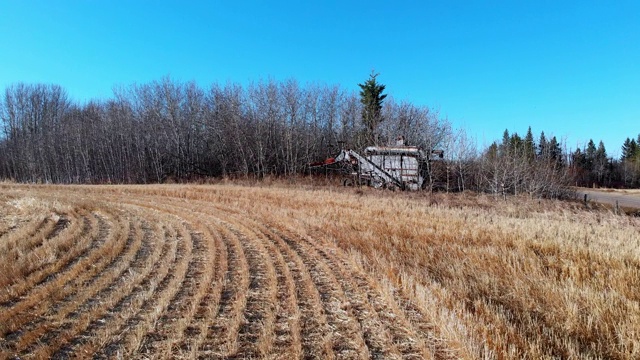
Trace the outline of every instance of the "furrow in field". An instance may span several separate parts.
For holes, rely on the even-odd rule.
[[[320,248],[316,245],[316,251],[336,270],[340,272],[340,278],[344,285],[354,296],[354,312],[363,325],[365,331],[375,335],[376,329],[385,334],[392,344],[387,344],[382,347],[397,348],[402,358],[408,359],[412,358],[417,359],[433,358],[434,356],[419,332],[411,324],[402,311],[391,297],[385,296],[379,288],[379,284],[361,271],[355,270],[358,266],[340,258],[333,252]],[[374,322],[374,324],[365,324],[369,322]],[[389,357],[385,353],[384,358]]]
[[[418,330],[413,327],[391,295],[386,294],[381,290],[379,281],[366,274],[359,266],[345,257],[341,250],[325,245],[313,238],[300,236],[300,242],[319,254],[336,273],[337,277],[344,288],[353,306],[353,312],[361,324],[367,344],[375,346],[371,351],[374,357],[379,356],[386,358],[399,356],[406,359],[417,358],[431,358],[435,356]],[[314,238],[322,238],[326,237],[320,228],[312,232]],[[295,236],[295,229],[283,229],[291,236]]]
[[[13,247],[15,247],[17,242],[21,239],[23,239],[30,234],[35,233],[42,224],[43,221],[48,215],[43,216],[42,214],[35,214],[26,219],[15,221],[0,230],[0,252],[5,253]],[[7,214],[4,216],[8,216],[11,214]]]
[[[116,356],[123,356],[130,359],[139,349],[148,332],[153,330],[155,324],[165,307],[167,302],[173,295],[181,279],[175,276],[172,269],[179,269],[178,246],[185,246],[180,240],[182,236],[180,230],[172,225],[170,220],[164,220],[162,227],[163,244],[160,258],[151,271],[139,286],[143,289],[140,295],[133,299],[140,303],[139,307],[118,330],[112,339],[108,339],[105,345],[94,354],[94,358],[98,359],[109,358]]]
[[[198,358],[219,358],[224,357],[237,351],[237,339],[242,320],[242,315],[245,308],[250,281],[249,276],[249,266],[239,239],[225,226],[219,228],[221,237],[227,250],[227,257],[228,267],[223,279],[221,295],[216,313],[207,329],[207,333],[198,351]]]
[[[176,256],[177,261],[170,274],[161,284],[161,291],[150,301],[153,305],[144,316],[150,316],[153,320],[154,328],[146,333],[140,343],[138,355],[144,359],[149,353],[164,359],[170,357],[172,345],[176,336],[172,331],[178,325],[173,322],[180,321],[179,310],[182,303],[193,285],[190,270],[190,265],[194,258],[193,254],[194,246],[192,234],[187,228],[182,220],[176,218],[173,222],[178,231],[177,235],[178,245]]]
[[[299,339],[300,344],[293,343],[294,349],[299,348],[303,358],[314,359],[331,359],[345,353],[343,348],[336,347],[336,339],[332,333],[342,328],[341,324],[336,322],[335,314],[325,301],[329,295],[324,289],[315,283],[318,275],[308,266],[303,257],[289,246],[285,239],[267,230],[265,234],[269,240],[277,249],[285,262],[290,276],[295,284],[295,296],[299,317],[288,324],[293,326],[292,341]],[[299,335],[295,332],[299,325]],[[348,336],[345,331],[341,336]]]
[[[34,249],[42,245],[44,241],[52,236],[60,219],[60,215],[54,213],[52,214],[48,214],[43,218],[38,227],[21,238],[16,240],[6,251],[8,258],[15,261],[20,259],[20,256],[24,256],[30,253]]]
[[[348,301],[341,286],[326,263],[325,263],[314,254],[310,254],[295,240],[283,237],[285,241],[301,258],[305,267],[307,268],[320,296],[322,306],[326,315],[327,321],[330,328],[331,346],[336,358],[369,358],[371,355],[363,337],[361,330],[357,321],[353,316],[351,309],[352,304]]]
[[[107,187],[96,190],[82,187],[82,202],[98,204],[92,214],[86,206],[55,205],[55,211],[42,207],[41,223],[26,223],[2,236],[4,240],[13,239],[19,231],[30,235],[23,243],[0,243],[13,249],[12,255],[54,258],[29,265],[22,278],[0,289],[0,325],[0,359],[18,355],[22,358],[167,358],[186,359],[231,358],[235,359],[256,358],[283,359],[298,358],[334,359],[339,358],[433,358],[442,359],[455,358],[456,353],[429,321],[426,311],[399,290],[383,288],[373,272],[366,272],[354,259],[324,240],[327,235],[303,217],[314,215],[301,211],[300,229],[277,217],[285,213],[251,203],[238,191],[212,195],[209,188],[137,187]],[[42,196],[53,199],[64,198],[64,190],[54,196],[43,192]]]
[[[79,256],[79,254],[87,249],[90,245],[92,238],[82,235],[89,233],[91,229],[87,218],[87,214],[81,215],[75,214],[72,216],[61,218],[61,221],[66,221],[67,223],[63,225],[58,222],[47,245],[39,247],[33,254],[37,259],[29,274],[21,277],[16,277],[15,281],[12,285],[0,290],[0,309],[16,302],[28,292],[44,281],[49,276],[57,273],[68,263]]]
[[[345,275],[349,275],[348,271],[340,273],[335,273],[334,276],[344,288],[344,293],[355,304],[350,310],[358,321],[363,331],[366,344],[370,347],[373,354],[383,354],[388,357],[399,352],[402,357],[409,358],[415,357],[421,354],[428,358],[432,356],[428,348],[439,348],[433,344],[434,336],[430,333],[423,336],[431,342],[426,346],[421,332],[413,327],[392,299],[383,297],[379,291],[375,291],[368,286],[372,282],[365,277],[356,282],[345,283]],[[217,204],[212,206],[227,213],[242,216],[242,210],[234,207],[228,208]],[[447,349],[440,344],[438,355],[449,353]],[[363,293],[367,294],[365,298],[370,300],[371,304],[367,306]],[[332,268],[336,265],[323,256]],[[365,314],[375,314],[373,321]],[[385,342],[392,343],[390,347],[385,347]],[[381,326],[382,332],[373,331]]]
[[[321,246],[313,238],[304,242],[315,249],[330,264],[332,269],[341,269],[349,274],[336,276],[343,281],[343,285],[348,289],[348,283],[345,279],[352,279],[351,283],[362,289],[368,298],[368,302],[388,330],[403,358],[427,358],[446,359],[457,358],[458,354],[457,349],[452,349],[447,341],[439,337],[437,331],[427,319],[425,314],[415,305],[407,302],[404,298],[398,298],[396,292],[384,295],[380,289],[374,290],[371,286],[380,283],[369,278],[364,272],[356,271],[357,266],[338,256],[339,250],[335,253],[328,251],[325,246]],[[324,237],[323,231],[310,224],[307,226],[316,237],[320,238]],[[283,225],[270,218],[267,222]],[[284,229],[291,234],[296,232],[292,229]],[[356,315],[359,307],[355,307]],[[359,319],[365,319],[359,315]],[[304,215],[299,218],[304,219]]]
[[[44,314],[54,303],[59,301],[74,291],[73,287],[68,285],[76,279],[81,278],[87,273],[87,269],[92,269],[100,255],[101,246],[111,233],[111,225],[101,217],[92,214],[90,218],[84,220],[84,227],[87,231],[78,242],[82,244],[88,243],[97,248],[83,253],[83,257],[72,260],[65,264],[61,261],[62,267],[57,273],[51,273],[31,290],[12,303],[9,308],[0,313],[0,324],[2,324],[2,337],[8,349],[15,350],[17,342],[24,332],[24,328],[33,322],[41,321]]]
[[[160,205],[157,200],[148,203],[137,201],[135,202],[146,208],[165,212],[176,216],[184,221],[185,226],[190,232],[193,245],[191,262],[190,262],[182,285],[163,317],[170,320],[172,326],[165,326],[162,331],[174,334],[167,343],[160,345],[162,353],[168,353],[172,358],[185,357],[187,353],[194,353],[197,349],[192,340],[198,336],[200,327],[191,324],[202,300],[207,294],[215,273],[216,252],[215,239],[201,218],[194,216],[193,208],[177,206],[168,201],[163,201]],[[208,296],[215,301],[215,297]]]
[[[163,235],[164,231],[157,220],[153,218],[146,218],[142,222],[143,238],[141,247],[132,263],[114,286],[118,294],[107,300],[111,303],[118,301],[107,310],[105,314],[98,319],[94,319],[88,327],[69,344],[66,348],[73,348],[73,357],[84,357],[84,354],[94,354],[103,347],[111,339],[120,335],[123,328],[140,309],[143,302],[151,296],[153,292],[150,288],[154,268],[159,266],[158,262],[166,250],[164,243],[165,239]]]
[[[299,238],[299,242],[308,253],[317,253],[333,270],[336,277],[345,290],[346,295],[351,305],[351,310],[359,322],[363,332],[363,336],[373,358],[391,358],[420,359],[433,357],[426,346],[393,301],[384,298],[379,289],[375,289],[370,285],[374,282],[366,276],[362,271],[358,271],[356,266],[338,255],[339,250],[328,248],[320,245],[312,239]]]
[[[276,283],[274,327],[274,338],[271,353],[267,356],[274,359],[289,359],[302,357],[302,345],[300,337],[300,312],[297,305],[296,290],[296,285],[291,272],[281,252],[265,233],[266,229],[257,223],[251,223],[252,228],[257,231],[263,246],[267,251],[270,260],[273,265],[276,278]]]
[[[416,305],[409,302],[404,298],[398,297],[398,292],[384,296],[381,290],[372,290],[371,284],[376,284],[376,281],[372,281],[362,272],[355,271],[356,265],[349,263],[328,251],[313,240],[305,242],[310,246],[314,247],[318,253],[322,256],[331,264],[333,269],[338,269],[342,268],[351,274],[346,277],[342,275],[341,279],[349,278],[355,281],[356,285],[364,290],[367,295],[368,302],[374,309],[387,328],[403,358],[425,358],[448,359],[457,358],[457,350],[451,348],[447,341],[439,337],[432,323],[428,321],[426,315]],[[323,237],[323,229],[319,229],[309,225],[315,237]]]
[[[261,238],[262,244],[268,251],[272,259],[277,272],[277,305],[275,313],[274,326],[276,338],[271,353],[266,357],[279,359],[300,358],[316,358],[329,359],[335,357],[331,345],[330,333],[331,329],[324,311],[321,298],[308,270],[299,255],[290,248],[282,238],[276,235],[258,222],[246,217],[239,209],[230,209],[222,206],[209,203],[208,214],[215,216],[236,224],[244,224],[256,230]],[[222,352],[214,352],[215,346],[208,344],[200,358],[206,358],[214,354],[221,356]],[[216,328],[224,329],[224,323]],[[234,268],[230,263],[230,269]]]
[[[210,202],[193,201],[189,203],[189,209],[203,219],[219,219],[235,237],[239,239],[249,264],[250,280],[250,288],[244,312],[244,322],[239,330],[237,353],[229,353],[224,356],[240,358],[252,357],[287,358],[299,358],[302,353],[300,340],[299,313],[297,306],[294,280],[280,251],[261,231],[261,226],[247,218],[239,218],[213,208]],[[214,354],[225,354],[224,344],[217,349],[209,342],[200,354],[202,357]]]
[[[193,318],[200,302],[203,298],[213,276],[213,264],[209,263],[215,259],[215,255],[208,250],[214,244],[211,240],[211,235],[206,231],[195,231],[190,224],[187,228],[190,230],[193,245],[192,258],[189,264],[185,278],[180,289],[165,313],[164,318],[164,325],[162,329],[165,333],[172,335],[160,354],[162,356],[166,356],[174,358],[184,351],[190,351],[189,342],[184,342],[184,336],[190,334],[186,330]],[[197,226],[194,222],[193,226]]]
[[[273,343],[274,331],[275,305],[277,291],[275,269],[265,249],[252,231],[237,224],[230,224],[230,230],[235,233],[241,244],[249,267],[249,286],[246,303],[238,336],[238,352],[229,355],[230,358],[262,358],[269,354]]]
[[[76,220],[78,218],[78,214],[74,212],[75,213],[69,214],[61,214],[56,222],[55,226],[52,232],[47,236],[47,240],[49,240],[57,236],[68,227],[72,220]]]
[[[298,252],[302,254],[316,252],[316,256],[320,256],[334,272],[334,276],[344,289],[345,293],[351,306],[349,310],[358,321],[363,333],[363,337],[373,357],[391,358],[395,357],[410,358],[431,358],[435,356],[430,349],[442,349],[437,352],[438,357],[451,353],[440,344],[436,347],[433,335],[424,335],[431,341],[428,345],[421,332],[413,326],[391,296],[384,296],[380,290],[372,287],[376,282],[370,279],[362,272],[353,270],[355,265],[346,262],[344,258],[328,251],[314,241],[306,241],[300,238],[300,244],[306,246]],[[266,222],[282,227],[282,223],[276,220]],[[226,209],[234,213],[239,213],[237,209]],[[295,230],[287,229],[289,233],[295,233]]]
[[[22,308],[22,323],[17,339],[16,348],[23,349],[36,341],[39,337],[50,330],[58,327],[59,323],[52,323],[54,319],[60,320],[69,312],[82,303],[84,299],[92,295],[92,292],[84,291],[87,287],[87,283],[100,277],[103,269],[110,264],[106,254],[109,250],[108,244],[118,244],[124,246],[124,236],[118,236],[121,232],[120,225],[114,218],[96,215],[97,227],[92,229],[93,241],[91,241],[91,248],[72,264],[68,263],[64,266],[64,270],[56,274],[51,274],[38,286],[31,292],[25,296],[25,300],[16,306]],[[36,300],[45,297],[44,301],[36,302]],[[77,300],[77,303],[70,300]],[[26,314],[25,309],[29,310]]]
[[[337,358],[369,358],[384,355],[376,352],[384,352],[379,343],[375,343],[372,341],[383,341],[378,339],[367,338],[368,333],[363,330],[354,312],[354,306],[353,299],[349,299],[348,295],[330,265],[314,250],[307,245],[303,240],[294,238],[285,234],[279,233],[277,234],[299,255],[308,268],[322,298],[323,306],[332,329],[332,346]]]
[[[100,271],[77,287],[75,293],[71,294],[61,302],[53,305],[45,318],[48,324],[56,324],[56,326],[42,326],[29,333],[21,344],[30,344],[26,351],[34,354],[38,358],[54,356],[59,357],[67,357],[74,353],[74,348],[80,341],[76,338],[88,328],[107,321],[107,311],[131,290],[128,286],[135,283],[138,274],[130,268],[137,256],[147,257],[149,253],[143,246],[143,234],[141,221],[132,214],[126,214],[123,227],[129,230],[121,232],[119,238],[124,238],[124,241],[116,240],[119,244],[112,248],[106,243],[105,247],[110,249],[105,255],[109,262]],[[46,331],[38,335],[41,330]]]
[[[0,289],[4,289],[13,285],[18,281],[26,276],[38,266],[41,260],[33,250],[40,246],[54,230],[56,223],[50,215],[40,216],[40,220],[35,227],[15,234],[0,250]]]
[[[184,330],[183,339],[181,346],[175,348],[174,357],[178,358],[191,359],[196,358],[198,351],[206,339],[208,326],[217,313],[222,291],[224,276],[228,269],[227,254],[227,250],[220,233],[220,229],[207,218],[207,229],[215,246],[210,246],[210,258],[215,259],[212,264],[205,265],[213,270],[211,278],[208,281],[208,286],[205,290],[204,296],[200,299],[191,322]]]
[[[40,233],[48,226],[52,229],[53,227],[51,223],[50,214],[38,212],[30,215],[31,219],[20,226],[13,227],[13,229],[5,234],[3,240],[0,244],[0,253],[3,257],[11,254],[15,255],[15,251],[22,249],[22,248],[31,244],[33,238],[39,233]]]
[[[291,318],[296,316],[291,308],[295,309],[295,296],[293,282],[288,289],[279,282],[273,262],[274,255],[279,253],[272,244],[253,230],[253,225],[249,227],[243,226],[245,219],[241,222],[228,218],[221,212],[211,210],[211,204],[207,202],[190,202],[187,209],[198,216],[199,220],[205,219],[216,226],[224,226],[239,240],[248,261],[250,288],[243,315],[244,322],[239,329],[237,353],[225,355],[229,357],[241,358],[254,357],[269,357],[292,358],[292,354],[300,354],[299,343],[294,343],[299,334],[292,336],[289,332],[296,321]],[[200,326],[190,325],[187,329],[191,334],[172,356],[187,358],[189,353],[193,355],[194,344],[201,344],[207,334],[200,329],[206,329],[206,318],[203,322],[205,312],[208,318],[213,318],[215,307],[220,298],[222,271],[214,272],[221,278],[214,284],[217,297],[213,297],[213,303],[209,302],[201,304],[205,307],[198,310],[201,320],[199,320]],[[216,353],[224,353],[223,345],[216,351],[209,343],[206,349],[200,355]],[[275,333],[276,307],[280,317],[280,329],[277,338]],[[293,300],[289,299],[288,304],[278,304],[279,299],[287,300],[287,294],[293,294]],[[280,267],[286,269],[286,265],[280,256]],[[177,206],[185,206],[184,202],[172,202]],[[275,342],[279,342],[277,350],[272,348]],[[223,237],[217,236],[219,242]],[[218,218],[225,219],[218,222]],[[187,341],[191,337],[194,341]],[[268,244],[269,250],[264,246]]]

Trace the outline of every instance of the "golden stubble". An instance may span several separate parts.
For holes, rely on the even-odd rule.
[[[614,215],[611,211],[584,209],[577,203],[522,198],[496,199],[486,195],[405,193],[289,184],[273,181],[260,185],[55,186],[27,186],[3,183],[0,189],[0,245],[3,269],[0,316],[3,320],[1,350],[3,355],[42,356],[95,352],[108,356],[193,358],[199,356],[220,357],[287,358],[296,357],[346,358],[378,356],[389,358],[637,358],[640,354],[640,224],[637,218]],[[48,330],[59,335],[52,340],[45,337]]]

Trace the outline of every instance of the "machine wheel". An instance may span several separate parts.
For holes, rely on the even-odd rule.
[[[345,178],[343,181],[343,186],[347,187],[351,187],[354,186],[354,182],[353,179],[349,178]]]

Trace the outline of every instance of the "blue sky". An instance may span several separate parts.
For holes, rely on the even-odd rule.
[[[75,101],[111,97],[113,86],[150,82],[168,75],[179,81],[194,80],[204,88],[213,82],[249,82],[267,78],[336,84],[355,90],[374,68],[391,97],[432,107],[458,127],[463,127],[481,146],[501,137],[505,127],[524,135],[529,125],[537,137],[541,131],[566,141],[568,147],[585,144],[589,139],[603,140],[610,155],[618,155],[624,138],[640,134],[640,1],[626,1],[346,1],[17,1],[0,0],[0,90],[15,82],[61,84]]]

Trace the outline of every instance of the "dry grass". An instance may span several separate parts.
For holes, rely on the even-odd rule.
[[[0,357],[82,357],[89,352],[99,357],[162,358],[230,357],[241,358],[369,358],[595,358],[632,359],[640,356],[640,219],[581,208],[581,204],[518,198],[501,201],[487,195],[398,193],[332,187],[329,183],[298,186],[273,181],[241,186],[226,182],[213,185],[103,186],[30,186],[0,183],[0,263],[3,267],[0,309]]]

